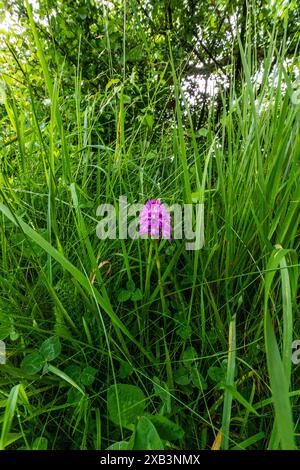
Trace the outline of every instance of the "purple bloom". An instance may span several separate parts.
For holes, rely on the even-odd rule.
[[[140,228],[139,232],[141,236],[146,235],[150,235],[151,238],[157,239],[162,238],[171,240],[171,217],[169,211],[165,205],[160,202],[160,200],[152,200],[154,199],[147,201],[140,213],[139,220],[140,224]]]

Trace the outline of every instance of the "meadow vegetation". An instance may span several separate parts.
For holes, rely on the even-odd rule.
[[[0,449],[20,449],[293,449],[300,446],[299,432],[300,382],[299,365],[291,363],[292,342],[300,337],[298,272],[299,268],[300,130],[300,104],[293,100],[298,59],[298,40],[288,20],[299,21],[299,9],[295,8],[275,20],[262,47],[255,44],[257,14],[248,6],[244,29],[237,29],[232,61],[224,65],[227,75],[216,96],[209,95],[199,109],[184,90],[184,71],[193,50],[186,50],[183,57],[169,27],[155,60],[149,29],[143,29],[139,2],[115,3],[121,28],[109,31],[115,10],[105,9],[107,28],[92,34],[101,36],[97,54],[108,62],[97,74],[84,68],[84,61],[96,66],[84,39],[84,30],[65,50],[66,31],[55,34],[55,28],[65,17],[51,17],[48,23],[38,22],[37,13],[26,0],[19,15],[24,32],[1,33],[0,176],[0,339],[6,344],[6,363],[0,365]],[[150,240],[113,239],[98,240],[96,208],[103,203],[117,204],[123,194],[131,204],[157,198],[167,204],[204,203],[204,248],[187,252],[184,240],[162,240],[154,246]],[[24,53],[22,41],[26,42],[31,54]]]

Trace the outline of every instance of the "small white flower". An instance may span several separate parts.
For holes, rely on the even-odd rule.
[[[47,98],[43,100],[44,107],[45,106],[50,106],[51,104],[51,99]]]

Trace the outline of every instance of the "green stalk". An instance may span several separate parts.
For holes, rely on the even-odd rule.
[[[158,244],[158,240],[154,240],[155,252],[155,256],[157,269],[158,279],[158,283],[160,292],[160,296],[162,308],[163,315],[165,321],[165,317],[167,312],[165,298],[163,290],[163,284],[161,274],[161,267],[159,253]]]

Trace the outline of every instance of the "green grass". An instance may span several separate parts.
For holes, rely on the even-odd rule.
[[[89,98],[88,105],[81,98],[80,64],[76,72],[74,97],[62,98],[61,71],[54,77],[50,74],[29,7],[29,17],[45,82],[45,96],[51,100],[50,109],[41,108],[26,74],[28,106],[23,107],[17,102],[16,89],[8,84],[5,106],[12,134],[0,151],[0,218],[1,256],[0,333],[7,346],[7,363],[0,366],[0,448],[105,449],[117,442],[116,447],[149,448],[211,449],[219,433],[222,449],[287,449],[299,447],[299,366],[291,364],[291,341],[300,338],[298,296],[300,108],[291,103],[292,84],[284,65],[285,44],[280,51],[266,50],[261,87],[253,86],[254,61],[251,48],[242,51],[243,85],[238,93],[232,83],[224,100],[222,116],[218,122],[212,105],[205,131],[200,137],[193,130],[187,102],[183,99],[179,79],[173,65],[175,112],[168,122],[158,113],[150,126],[144,115],[135,122],[127,122],[126,81],[108,81],[107,88]],[[101,203],[117,203],[119,195],[126,195],[129,203],[159,198],[168,204],[196,201],[204,203],[205,245],[200,251],[185,251],[185,240],[163,241],[153,250],[149,240],[99,240],[96,235],[96,208]],[[45,340],[59,336],[62,351],[30,375],[20,364],[28,355],[37,352]],[[107,145],[98,127],[99,116],[112,108],[116,116],[115,142]],[[139,288],[143,296],[122,301],[120,291]],[[148,97],[149,113],[158,98],[163,82],[159,81],[153,95]],[[270,63],[276,58],[278,81],[269,80]],[[128,397],[116,384],[137,386]],[[108,409],[108,393],[115,393],[116,410]],[[71,122],[65,118],[69,106],[75,109]]]

